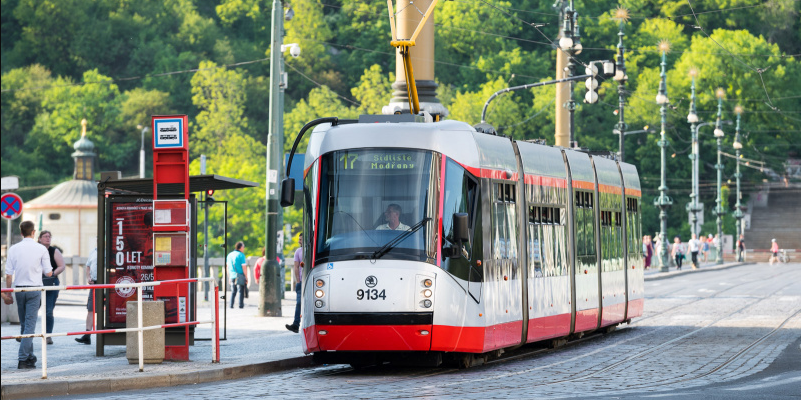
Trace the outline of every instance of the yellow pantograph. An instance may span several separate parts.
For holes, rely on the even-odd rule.
[[[412,38],[404,39],[397,38],[396,29],[396,25],[394,8],[391,0],[387,0],[392,38],[391,45],[399,49],[403,62],[410,107],[412,114],[419,114],[419,103],[410,54],[410,47],[414,46],[415,42],[423,27],[433,12],[438,0],[433,0],[426,11],[411,37]]]

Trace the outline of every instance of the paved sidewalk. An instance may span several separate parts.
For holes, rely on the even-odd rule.
[[[726,262],[719,265],[712,261],[711,262],[701,263],[700,264],[698,269],[692,269],[691,263],[687,263],[683,265],[681,270],[678,270],[674,267],[669,268],[669,272],[659,272],[659,267],[651,267],[644,271],[644,279],[647,281],[664,279],[687,274],[719,270],[753,263],[749,262]]]
[[[165,362],[161,364],[145,364],[143,373],[138,373],[138,364],[128,364],[125,346],[107,346],[104,357],[96,357],[94,339],[91,347],[74,342],[75,336],[53,338],[54,344],[47,347],[48,365],[48,379],[42,381],[41,338],[34,338],[34,353],[39,359],[35,370],[17,370],[18,343],[14,340],[2,340],[2,399],[30,398],[40,396],[86,394],[207,382],[239,378],[277,370],[310,365],[312,360],[302,352],[301,335],[287,331],[283,325],[291,323],[295,304],[295,292],[287,292],[286,299],[282,301],[282,317],[257,317],[258,295],[251,291],[251,297],[245,300],[245,308],[227,309],[227,340],[220,340],[220,364],[211,363],[211,341],[196,341],[194,346],[190,346],[190,362]],[[85,300],[88,295],[87,291],[69,291],[79,293],[66,293],[62,290],[55,311],[56,318],[54,332],[68,332],[84,330],[86,312]],[[3,323],[0,328],[4,337],[19,332],[20,326]],[[195,338],[211,338],[210,324],[198,326]],[[211,310],[207,302],[198,305],[198,318],[207,320]],[[223,327],[221,323],[219,337],[223,338]],[[37,333],[42,326],[41,319],[37,324]],[[220,319],[224,315],[221,308]]]

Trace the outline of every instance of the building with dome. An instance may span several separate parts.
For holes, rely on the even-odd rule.
[[[41,216],[42,229],[52,231],[52,244],[61,248],[65,257],[76,256],[86,257],[96,247],[98,190],[94,176],[96,161],[95,145],[87,138],[87,120],[83,119],[81,123],[82,127],[81,138],[73,145],[74,170],[73,179],[59,184],[41,196],[26,202],[23,211],[23,220],[30,220],[38,225]]]

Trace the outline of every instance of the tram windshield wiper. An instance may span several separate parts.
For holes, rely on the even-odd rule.
[[[407,231],[399,235],[394,239],[386,244],[381,248],[375,251],[371,258],[374,259],[378,259],[390,251],[394,248],[401,242],[408,237],[420,229],[427,222],[432,219],[428,217],[424,217],[423,219],[414,225]]]

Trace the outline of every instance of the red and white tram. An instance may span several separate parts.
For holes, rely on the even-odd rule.
[[[575,337],[641,316],[643,308],[643,273],[640,211],[641,191],[635,166],[578,151],[541,145],[478,132],[467,124],[455,121],[431,122],[386,122],[417,117],[407,116],[363,116],[359,122],[326,119],[311,132],[304,167],[304,247],[305,265],[303,277],[302,328],[305,350],[322,363],[357,363],[416,358],[437,364],[444,358],[486,353],[537,341]],[[282,193],[282,205],[293,202],[290,189]]]

